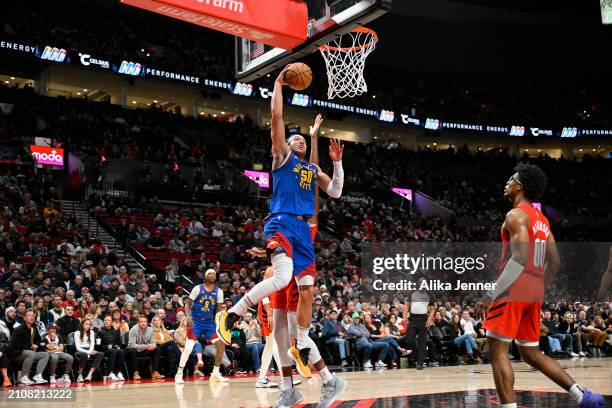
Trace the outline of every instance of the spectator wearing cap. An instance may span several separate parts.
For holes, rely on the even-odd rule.
[[[341,364],[343,367],[347,365],[347,344],[345,338],[345,329],[337,322],[338,314],[335,310],[331,310],[327,319],[324,319],[323,326],[322,337],[326,344],[335,344],[338,346],[341,359]]]
[[[355,312],[352,316],[353,320],[352,324],[348,328],[347,333],[355,337],[356,341],[356,347],[357,351],[362,353],[363,368],[368,369],[373,368],[370,358],[373,351],[378,353],[378,361],[382,361],[386,360],[389,345],[387,343],[375,341],[373,342],[370,337],[370,332],[361,322],[361,318],[360,314]]]
[[[10,343],[10,333],[8,328],[3,320],[0,320],[0,372],[3,377],[3,386],[12,386],[10,379],[8,375],[8,368],[10,361],[8,355]]]
[[[58,328],[59,335],[66,339],[69,334],[77,331],[79,327],[79,320],[74,316],[74,312],[75,308],[71,304],[67,304],[64,309],[65,315],[57,320],[55,323],[57,324]]]
[[[54,384],[58,382],[69,384],[71,383],[70,374],[73,363],[73,356],[64,352],[64,346],[63,341],[57,333],[58,329],[57,324],[53,323],[48,325],[47,335],[42,339],[46,349],[49,354],[50,366],[50,383]],[[61,379],[56,380],[56,372],[59,361],[65,361],[64,373],[61,377]]]
[[[13,332],[10,341],[9,349],[11,354],[11,358],[13,362],[22,364],[20,383],[25,385],[40,384],[44,384],[48,382],[42,378],[42,374],[48,362],[49,356],[43,347],[41,347],[42,341],[35,324],[35,316],[34,311],[30,309],[26,312],[24,324],[16,328]],[[30,380],[29,376],[32,365],[36,362],[36,375]]]
[[[12,336],[14,329],[20,325],[16,320],[16,308],[12,306],[9,306],[5,311],[5,315],[3,321],[5,325],[9,332],[9,337]]]
[[[97,350],[103,353],[108,360],[108,367],[109,374],[108,379],[112,381],[124,381],[125,379],[121,370],[125,361],[125,352],[120,346],[121,342],[120,331],[115,328],[113,324],[113,320],[111,316],[108,315],[104,317],[103,325],[98,332],[99,344],[95,346]],[[122,321],[127,328],[127,323],[122,320]]]
[[[93,329],[91,320],[86,317],[81,322],[78,329],[74,335],[74,339],[76,350],[75,356],[79,361],[79,374],[76,382],[90,382],[96,370],[99,370],[104,354],[100,353],[95,350],[96,340],[96,335]],[[93,363],[88,374],[84,379],[83,372],[89,359],[93,359]]]

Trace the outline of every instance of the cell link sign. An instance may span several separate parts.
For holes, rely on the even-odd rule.
[[[130,62],[123,60],[117,72],[120,74],[124,74],[134,76],[139,76],[141,73],[142,69],[142,65],[139,63]]]
[[[413,118],[406,114],[401,114],[401,119],[404,124],[409,125],[407,124],[412,124],[418,126],[420,125],[420,120],[415,118]]]
[[[95,59],[97,58],[92,58],[90,54],[79,53],[79,56],[81,64],[85,66],[96,65],[100,67],[105,69],[109,69],[110,65],[109,61],[101,60]]]
[[[525,135],[525,127],[523,126],[512,126],[509,134],[511,136],[516,136],[521,137]]]
[[[532,136],[541,136],[543,135],[548,136],[552,136],[553,134],[552,130],[536,128],[530,128]]]
[[[379,120],[387,122],[394,122],[395,118],[395,115],[393,111],[381,110],[381,112],[379,116]]]
[[[564,127],[562,130],[561,134],[561,138],[574,138],[578,136],[579,131],[577,128],[573,127]]]
[[[64,62],[68,52],[64,49],[59,49],[55,47],[46,46],[40,56],[41,59],[57,62]]]
[[[304,107],[309,106],[310,101],[310,97],[307,95],[300,94],[296,93],[295,95],[294,93],[292,100],[291,99],[291,104],[296,106],[300,106]]]
[[[246,96],[251,96],[253,92],[253,86],[250,84],[246,84],[239,82],[237,82],[233,90],[233,94],[237,95]]]
[[[259,91],[261,98],[266,99],[270,98],[271,97],[273,92],[271,92],[268,88],[260,87],[259,86]]]

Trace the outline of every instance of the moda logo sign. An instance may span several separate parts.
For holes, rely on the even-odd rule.
[[[85,66],[96,65],[100,66],[101,68],[108,69],[110,68],[110,63],[109,61],[101,60],[94,58],[92,58],[90,54],[79,53],[80,60],[81,64]]]
[[[393,111],[381,110],[379,117],[379,120],[387,122],[394,122],[395,118],[395,115]]]
[[[118,70],[119,75],[120,74],[124,74],[128,75],[137,76],[141,74],[142,69],[142,65],[139,63],[130,62],[123,60]]]
[[[294,94],[292,99],[291,104],[297,106],[301,106],[305,107],[309,105],[310,101],[310,97],[307,95],[300,94],[296,93],[297,94]]]
[[[43,51],[40,57],[41,59],[48,60],[56,62],[62,62],[66,59],[67,53],[66,49],[61,49],[54,47],[46,46]]]
[[[31,154],[38,164],[43,164],[59,166],[64,166],[64,150],[61,148],[57,148],[42,146],[30,145],[30,152]]]
[[[239,82],[237,82],[233,90],[233,94],[245,96],[251,96],[253,91],[253,86],[250,84],[246,84]]]

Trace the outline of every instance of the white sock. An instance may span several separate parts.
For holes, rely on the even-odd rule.
[[[287,377],[283,377],[281,383],[280,388],[281,386],[281,391],[284,391],[288,389],[292,388],[293,385],[291,376]]]
[[[502,404],[501,403],[500,408],[517,408],[517,403],[515,402],[516,403]]]
[[[272,257],[272,265],[274,269],[273,276],[260,282],[256,285],[228,311],[244,317],[249,307],[256,305],[260,301],[274,292],[282,289],[288,285],[292,277],[293,265],[292,259],[282,252]]]
[[[302,327],[298,325],[297,328],[297,348],[300,349],[309,347],[309,343],[307,340],[309,337],[309,327]]]
[[[216,366],[213,368],[212,375],[221,375],[220,372],[219,368],[220,367]]]
[[[319,371],[319,374],[321,378],[323,383],[326,383],[334,379],[332,374],[327,367],[326,367]]]
[[[266,341],[262,355],[261,360],[261,365],[259,377],[261,379],[265,378],[272,360],[273,354],[274,345],[275,345],[273,334],[266,337]]]
[[[570,387],[569,391],[568,391],[571,397],[575,399],[578,404],[580,404],[583,398],[584,390],[576,383]]]

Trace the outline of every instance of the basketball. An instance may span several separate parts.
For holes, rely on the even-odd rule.
[[[287,81],[289,86],[293,89],[298,91],[305,89],[311,85],[312,79],[312,72],[311,68],[307,65],[298,61],[297,63],[290,64],[289,70],[286,72],[285,77]]]

